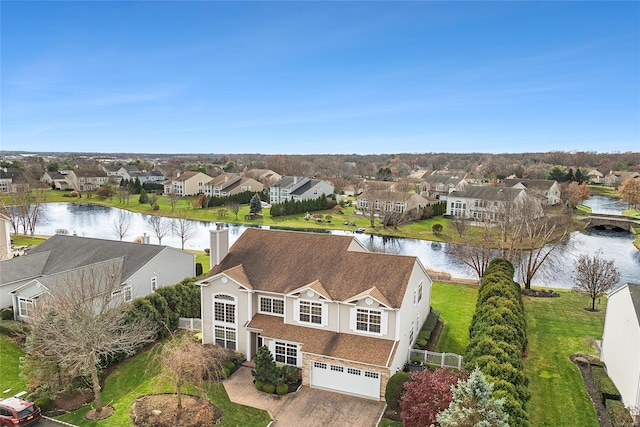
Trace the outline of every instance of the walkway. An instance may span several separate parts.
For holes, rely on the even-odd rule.
[[[296,427],[303,424],[307,427],[347,426],[358,427],[370,427],[375,426],[385,406],[385,403],[311,388],[303,386],[298,392],[288,394],[284,396],[270,395],[256,390],[252,382],[251,369],[247,367],[242,367],[223,383],[229,397],[232,402],[266,410],[274,421],[271,426],[284,427]]]

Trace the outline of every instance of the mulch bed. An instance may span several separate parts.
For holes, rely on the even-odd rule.
[[[597,389],[594,382],[588,361],[578,355],[571,355],[570,359],[579,369],[582,375],[585,387],[595,409],[598,417],[599,422],[601,427],[613,427],[610,421],[604,405],[601,400]]]
[[[435,351],[441,334],[444,327],[444,321],[440,318],[438,318],[436,325],[434,328],[428,341],[425,349],[429,351]]]
[[[135,400],[131,409],[131,417],[135,426],[142,427],[203,427],[215,425],[222,419],[223,412],[208,401],[199,397],[188,395],[182,395],[182,409],[178,411],[177,404],[177,398],[175,394],[158,394],[154,395],[146,395]]]

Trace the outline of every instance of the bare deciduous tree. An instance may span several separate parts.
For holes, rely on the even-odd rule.
[[[143,345],[153,340],[157,326],[148,319],[143,317],[132,318],[129,313],[130,306],[122,302],[130,297],[129,290],[123,287],[121,281],[122,261],[105,261],[98,265],[79,269],[56,278],[55,283],[50,283],[50,294],[39,298],[32,308],[28,321],[32,327],[27,339],[27,358],[32,361],[39,361],[41,367],[48,362],[56,366],[58,371],[65,374],[59,379],[68,380],[80,377],[89,377],[95,400],[94,404],[96,413],[100,413],[103,408],[100,391],[99,370],[107,359],[123,354],[132,355]],[[32,380],[43,379],[42,375],[32,375]]]
[[[204,346],[189,333],[181,333],[164,344],[159,355],[159,361],[161,369],[160,380],[169,382],[175,386],[178,410],[182,409],[182,387],[187,383],[194,387],[204,395],[207,381],[219,381],[222,377],[222,368],[225,361],[230,360],[231,355],[228,350],[218,346]]]
[[[479,240],[475,241],[472,246],[462,238],[454,238],[453,244],[448,246],[448,253],[454,257],[457,261],[470,268],[475,272],[479,280],[483,277],[485,271],[491,259],[495,257],[497,244],[494,229],[488,217],[483,221],[477,223],[477,229]],[[464,218],[459,221],[465,223]]]
[[[174,212],[178,202],[180,200],[180,196],[174,192],[173,191],[168,195],[171,207],[172,212]]]
[[[231,202],[227,203],[227,206],[230,211],[235,214],[235,218],[237,221],[238,217],[238,214],[240,210],[240,204],[235,202]]]
[[[178,217],[172,220],[172,226],[173,234],[177,236],[181,239],[181,249],[184,250],[185,242],[194,237],[196,231],[194,227],[192,222],[188,219],[185,212],[179,212]]]
[[[46,201],[47,195],[47,190],[40,188],[34,189],[28,184],[23,183],[16,186],[16,193],[6,197],[4,196],[0,197],[0,212],[9,218],[13,229],[14,233],[18,233],[21,227],[24,235],[34,235],[37,224],[43,220],[40,214],[40,206]]]
[[[162,246],[162,239],[171,233],[172,230],[171,221],[163,217],[154,215],[148,217],[147,221],[148,225],[148,229],[153,233],[158,240],[158,244]]]
[[[114,220],[112,225],[114,231],[121,241],[128,235],[131,227],[131,219],[130,215],[126,212],[121,210],[118,215],[118,217]]]
[[[586,254],[580,255],[575,264],[574,290],[587,293],[592,300],[591,307],[591,311],[595,311],[595,302],[597,298],[606,294],[619,281],[620,277],[619,271],[616,268],[613,260],[609,260],[602,257],[602,250],[598,250],[593,256]]]

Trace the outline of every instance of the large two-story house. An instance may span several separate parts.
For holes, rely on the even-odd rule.
[[[453,191],[463,191],[469,188],[470,184],[466,179],[455,176],[432,174],[431,175],[423,176],[419,182],[420,195],[436,199],[445,200],[448,194]]]
[[[289,176],[285,176],[270,187],[270,203],[282,203],[286,201],[294,201],[311,200],[316,199],[323,194],[327,196],[333,194],[334,188],[331,184],[325,181],[312,179],[305,177]]]
[[[204,187],[204,194],[214,197],[224,197],[248,191],[253,192],[259,192],[263,191],[264,187],[262,183],[250,178],[225,174],[221,174],[207,182]]]
[[[229,249],[229,230],[220,224],[211,233],[211,271],[197,284],[201,286],[202,343],[212,343],[244,353],[251,360],[260,346],[267,346],[278,363],[293,365],[302,368],[303,385],[380,400],[384,398],[384,390],[389,377],[404,366],[421,326],[429,313],[432,282],[424,267],[416,257],[368,252],[356,237],[248,228]]]
[[[501,204],[514,202],[518,199],[526,197],[526,190],[522,188],[512,187],[472,186],[464,191],[452,191],[447,198],[447,205],[446,214],[455,217],[467,218],[476,221],[482,221],[486,220],[493,221],[497,220],[497,217]]]
[[[181,174],[172,180],[165,183],[164,186],[164,190],[165,194],[174,194],[180,196],[192,196],[200,194],[204,194],[205,184],[211,180],[211,177],[203,173],[190,171]]]
[[[120,294],[125,302],[148,294],[161,287],[178,283],[186,277],[195,277],[195,255],[165,246],[61,235],[54,235],[22,256],[0,262],[0,307],[13,306],[16,320],[27,320],[30,309],[40,296],[57,291],[63,292],[69,278],[82,271],[91,272],[109,270],[116,274],[119,285],[114,291]]]
[[[537,179],[529,179],[509,178],[503,180],[502,184],[507,187],[526,189],[529,195],[540,198],[545,205],[555,205],[561,202],[561,187],[555,180]]]

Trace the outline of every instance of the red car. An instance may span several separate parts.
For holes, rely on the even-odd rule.
[[[42,417],[40,408],[31,402],[17,397],[12,397],[0,400],[0,427],[27,427],[33,425]]]

